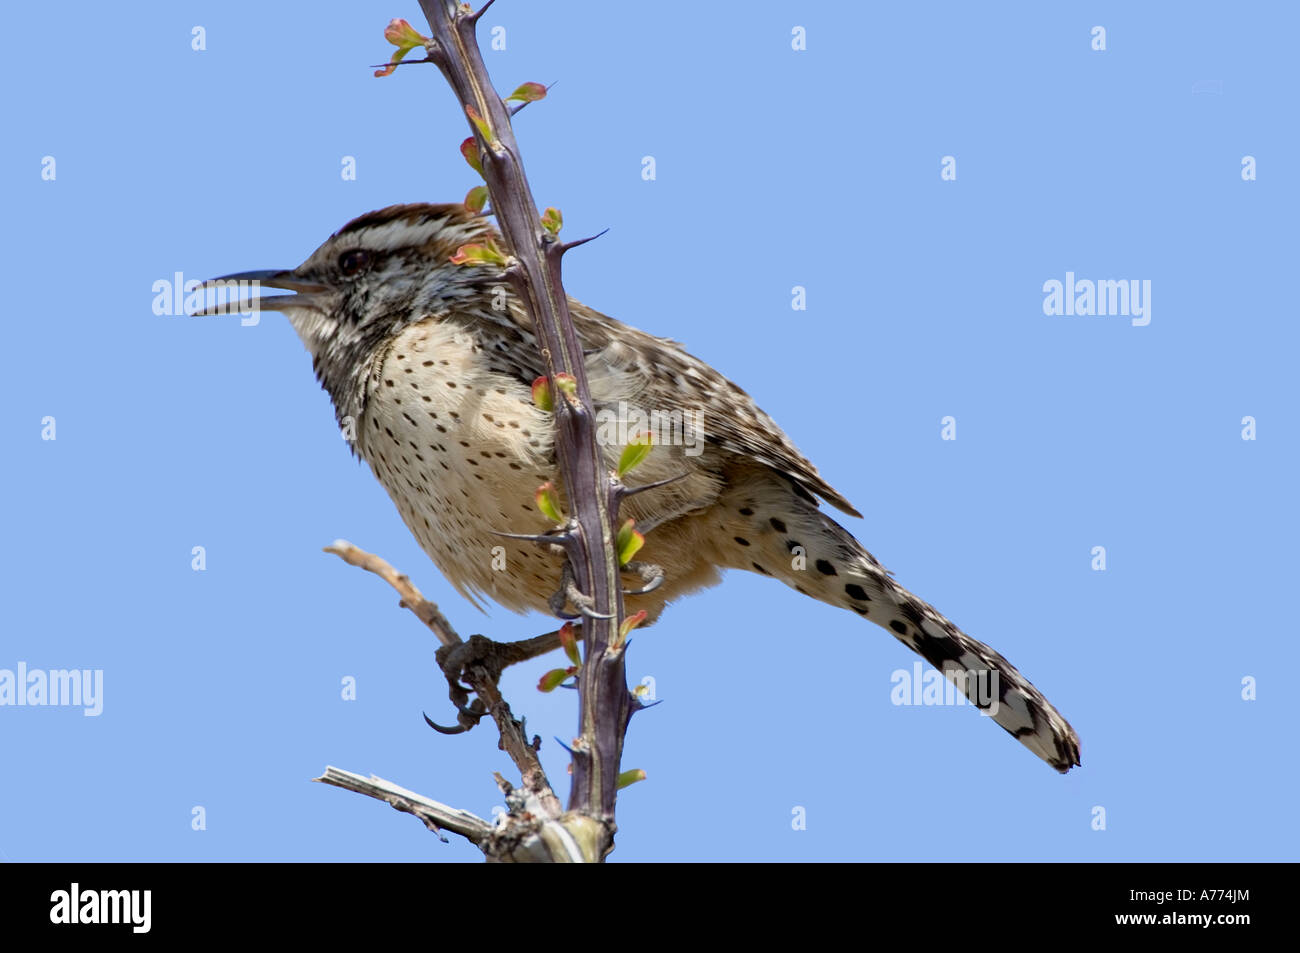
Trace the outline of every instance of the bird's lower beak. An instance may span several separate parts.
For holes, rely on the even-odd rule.
[[[197,289],[204,292],[205,307],[193,313],[195,317],[237,313],[244,314],[259,310],[282,311],[288,308],[317,307],[317,297],[328,290],[325,285],[300,279],[292,270],[264,270],[237,273],[207,280]],[[296,294],[267,297],[260,294],[262,287],[292,291]],[[253,290],[259,290],[259,297],[245,298],[244,294]]]

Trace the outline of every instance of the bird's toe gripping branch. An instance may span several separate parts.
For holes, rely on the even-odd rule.
[[[472,635],[469,640],[440,648],[435,657],[447,680],[450,700],[457,710],[457,725],[452,727],[438,725],[425,714],[424,719],[429,726],[440,733],[451,735],[463,733],[477,726],[483,716],[490,714],[481,698],[469,699],[474,689],[462,683],[462,677],[470,666],[477,666],[482,676],[495,683],[504,667],[500,659],[500,645],[481,635]]]
[[[511,642],[497,642],[480,635],[472,635],[469,640],[440,648],[436,654],[436,659],[447,680],[450,700],[457,711],[457,724],[453,726],[438,725],[425,714],[425,722],[437,732],[451,735],[463,733],[477,726],[482,717],[494,714],[481,696],[469,701],[477,689],[464,683],[496,685],[504,668],[539,657],[561,647],[560,631],[553,631],[530,639]],[[522,733],[524,724],[520,719],[519,724]]]
[[[635,572],[645,585],[642,589],[634,590],[623,589],[623,595],[635,596],[647,594],[656,590],[662,585],[666,577],[664,568],[656,564],[632,560],[622,567],[625,571]]]
[[[595,612],[594,600],[589,596],[581,592],[576,582],[571,563],[567,560],[563,563],[560,587],[548,600],[548,605],[555,616],[566,621],[572,621],[585,617],[593,619],[611,619],[612,615]],[[569,613],[566,607],[571,604],[578,609],[578,613]]]

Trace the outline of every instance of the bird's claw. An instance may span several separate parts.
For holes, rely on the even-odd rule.
[[[594,608],[594,599],[580,591],[576,584],[571,564],[567,561],[563,564],[560,588],[548,600],[548,605],[555,616],[566,621],[572,621],[583,617],[598,620],[613,619],[614,615],[599,613]],[[576,614],[569,613],[566,608],[570,603],[579,610]]]
[[[469,731],[471,726],[458,725],[454,727],[450,727],[439,725],[429,718],[427,714],[423,714],[423,717],[429,727],[438,732],[445,735],[455,735]]]
[[[476,698],[471,702],[470,697],[474,689],[461,683],[461,677],[470,664],[485,664],[492,669],[494,678],[499,676],[496,643],[480,635],[473,635],[469,640],[439,649],[436,658],[448,682],[449,698],[457,710],[457,727],[440,726],[425,715],[425,722],[438,733],[453,735],[466,732],[477,726],[480,720],[489,713],[481,699]]]
[[[659,565],[632,560],[623,567],[624,570],[635,572],[646,585],[638,590],[623,590],[623,595],[643,595],[654,591],[662,585],[666,577],[665,570]]]

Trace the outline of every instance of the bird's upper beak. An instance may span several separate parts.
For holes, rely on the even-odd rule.
[[[327,286],[298,277],[293,270],[260,270],[232,274],[205,281],[198,290],[205,292],[205,307],[194,313],[195,317],[235,313],[248,313],[249,309],[282,311],[288,308],[317,307],[320,296],[329,290]],[[293,291],[297,294],[249,298],[241,297],[246,291],[269,288]]]

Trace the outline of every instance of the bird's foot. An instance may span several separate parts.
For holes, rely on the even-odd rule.
[[[469,699],[476,689],[465,684],[463,680],[474,682],[486,680],[496,685],[503,670],[512,665],[538,657],[559,648],[561,644],[558,630],[529,639],[512,642],[497,642],[480,635],[472,635],[469,640],[440,648],[436,654],[436,659],[448,682],[450,700],[457,711],[457,725],[444,727],[424,716],[430,727],[443,734],[461,734],[477,726],[482,717],[491,713],[480,698]]]
[[[596,612],[594,608],[594,600],[589,596],[581,592],[576,583],[571,564],[567,561],[563,564],[560,588],[548,599],[548,605],[555,617],[568,621],[576,620],[585,617],[593,619],[608,619],[614,616]],[[570,603],[578,609],[577,614],[566,611]]]
[[[624,571],[635,572],[646,586],[638,590],[623,590],[623,595],[642,595],[652,592],[660,587],[664,581],[666,573],[663,567],[656,564],[633,560],[628,562],[622,567]]]

